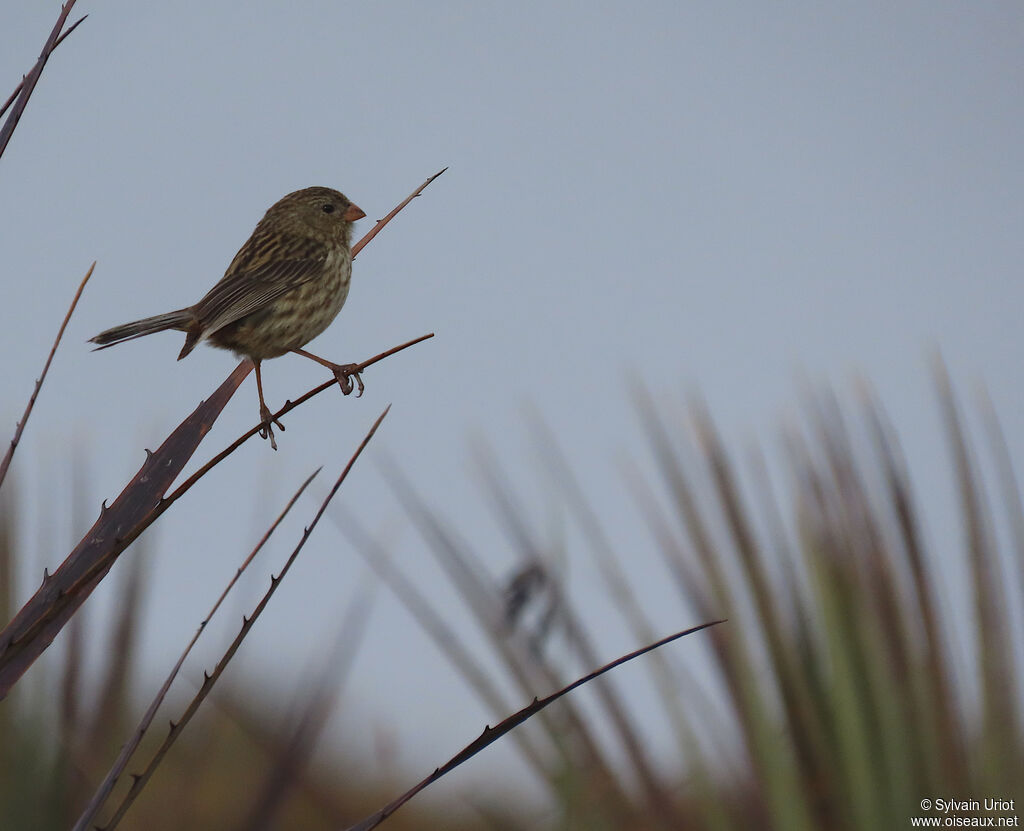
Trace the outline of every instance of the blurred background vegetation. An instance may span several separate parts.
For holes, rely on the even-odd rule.
[[[597,706],[584,710],[569,696],[508,737],[547,788],[547,800],[524,801],[512,780],[466,795],[457,820],[438,804],[411,804],[387,822],[392,828],[571,829],[874,829],[907,827],[922,798],[1024,800],[1020,615],[1024,593],[1024,516],[1012,466],[993,411],[981,401],[982,465],[942,366],[935,373],[961,511],[963,581],[943,582],[903,459],[880,403],[866,389],[846,408],[829,392],[807,396],[805,422],[787,429],[779,469],[757,452],[731,453],[722,445],[710,414],[697,402],[682,412],[636,390],[637,409],[661,478],[649,482],[627,461],[622,481],[648,521],[630,535],[657,546],[676,579],[681,619],[729,621],[701,634],[712,672],[699,672],[664,650],[643,659],[674,735],[675,757],[667,762],[644,745],[636,701],[599,679],[591,689]],[[308,682],[308,700],[288,703],[266,699],[258,684],[214,695],[125,818],[132,828],[344,828],[384,804],[411,784],[408,770],[385,780],[362,773],[378,767],[316,741],[335,704],[345,661],[336,653],[322,676]],[[498,717],[570,681],[551,645],[570,651],[579,665],[597,667],[601,651],[567,599],[558,550],[526,519],[496,460],[485,455],[483,478],[523,565],[509,580],[488,576],[475,552],[486,547],[461,540],[457,523],[437,516],[397,467],[389,475],[395,494],[472,611],[520,695],[509,697],[438,609],[401,572],[356,517],[335,515],[339,527]],[[129,734],[153,683],[132,673],[145,576],[137,548],[120,567],[121,614],[108,631],[90,631],[77,616],[50,657],[0,705],[0,811],[5,829],[69,828]],[[594,505],[553,436],[537,421],[536,439],[594,564],[638,646],[660,637],[645,613],[644,587],[631,587],[628,552],[616,551]],[[0,517],[0,617],[13,616],[19,543],[13,532],[18,488],[8,481]],[[80,663],[83,641],[106,643],[107,666],[86,672]],[[437,755],[439,765],[458,749],[454,741]]]

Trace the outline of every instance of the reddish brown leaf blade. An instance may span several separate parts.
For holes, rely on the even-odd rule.
[[[36,63],[21,84],[21,88],[10,114],[0,129],[0,157],[5,150],[50,55],[56,47],[68,16],[77,0],[67,0],[44,46]],[[76,27],[82,21],[78,21],[68,33]]]
[[[161,500],[240,384],[253,368],[246,360],[240,364],[217,390],[174,430],[156,452],[150,454],[137,474],[101,516],[53,575],[49,577],[0,634],[0,701],[25,671],[48,646],[82,603],[109,570],[121,552],[151,524],[162,511]]]

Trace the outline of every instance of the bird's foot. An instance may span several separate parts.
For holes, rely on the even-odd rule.
[[[276,425],[282,432],[286,429],[279,419],[275,418],[265,404],[261,404],[260,411],[261,424],[259,434],[264,439],[269,438],[272,449],[276,451],[278,449],[274,435],[272,425]]]
[[[359,364],[332,364],[331,368],[343,394],[348,395],[357,389],[356,397],[360,397],[364,391],[364,384],[361,378],[361,370]],[[353,386],[353,378],[355,382]]]

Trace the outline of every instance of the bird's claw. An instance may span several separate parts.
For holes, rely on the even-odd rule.
[[[333,370],[336,379],[344,395],[349,395],[354,389],[358,390],[355,396],[359,397],[363,394],[365,387],[360,375],[361,370],[358,364],[345,364],[343,365],[334,365]],[[355,385],[352,384],[354,379]]]
[[[261,405],[260,411],[261,423],[259,433],[260,437],[264,439],[269,438],[272,449],[276,451],[278,449],[274,435],[272,425],[276,425],[282,432],[286,429],[279,419],[276,418],[265,405]]]

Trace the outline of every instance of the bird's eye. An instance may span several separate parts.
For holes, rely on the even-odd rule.
[[[329,214],[335,212],[335,207],[332,203],[327,203],[322,206],[322,212]]]

